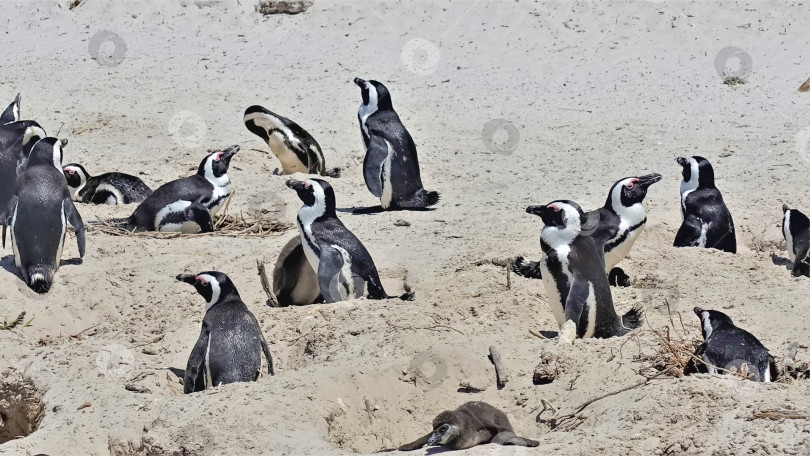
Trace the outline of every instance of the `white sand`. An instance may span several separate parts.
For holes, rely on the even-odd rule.
[[[264,18],[253,11],[253,0],[121,2],[90,0],[69,12],[66,0],[0,2],[3,50],[0,71],[0,101],[23,92],[22,117],[37,119],[50,134],[69,139],[65,162],[81,161],[92,174],[116,170],[138,174],[151,186],[193,173],[208,148],[242,145],[229,173],[237,191],[230,211],[248,210],[279,199],[289,205],[282,216],[292,221],[299,200],[272,171],[280,164],[240,122],[244,108],[257,103],[297,121],[321,143],[329,166],[344,166],[344,177],[332,180],[340,208],[377,205],[362,181],[362,144],[355,114],[361,97],[351,78],[377,79],[390,87],[394,105],[418,145],[425,187],[443,194],[436,211],[340,216],[371,251],[389,293],[400,292],[404,274],[418,295],[414,303],[362,301],[279,310],[267,307],[254,267],[257,256],[272,261],[293,232],[269,239],[194,238],[152,241],[90,233],[84,264],[62,266],[49,296],[35,300],[16,279],[10,247],[4,250],[0,278],[0,318],[34,317],[31,327],[0,332],[0,369],[9,381],[26,377],[44,393],[45,411],[40,428],[31,436],[0,445],[0,454],[178,455],[183,454],[338,454],[394,448],[427,432],[434,415],[470,400],[485,400],[507,412],[518,433],[542,442],[533,450],[483,446],[459,454],[492,455],[531,454],[808,454],[810,426],[806,420],[747,420],[756,411],[783,408],[810,415],[807,383],[762,385],[721,377],[664,378],[595,403],[585,410],[586,421],[572,432],[553,432],[534,421],[544,399],[568,414],[585,400],[638,382],[636,354],[655,352],[655,338],[578,341],[568,348],[530,337],[528,332],[557,330],[541,282],[514,277],[508,290],[503,268],[475,263],[519,255],[538,259],[540,220],[523,212],[526,206],[566,197],[591,210],[603,204],[609,186],[623,176],[660,172],[665,179],[651,188],[646,203],[649,225],[622,266],[635,280],[649,276],[659,288],[613,289],[617,312],[643,302],[651,326],[661,329],[669,323],[664,299],[683,317],[689,337],[700,337],[692,306],[723,310],[781,357],[790,341],[808,344],[810,279],[792,278],[780,258],[787,258],[779,227],[782,202],[808,211],[808,96],[795,90],[809,76],[810,16],[806,2],[487,2],[383,3],[320,0],[305,14]],[[175,274],[213,269],[228,273],[259,320],[276,362],[276,376],[187,396],[166,366],[183,369],[199,330],[205,302],[187,285],[174,282]],[[738,255],[670,247],[680,222],[676,156],[696,154],[709,158],[737,227]],[[715,68],[715,55],[728,45],[744,49],[754,65],[745,85],[725,86]],[[512,154],[491,153],[482,140],[484,125],[497,118],[512,122],[520,135]],[[103,66],[89,55],[90,38],[103,29],[116,33],[127,46],[118,66]],[[549,385],[533,386],[531,373],[544,352],[563,356],[561,377]],[[497,344],[513,379],[499,392],[487,352]],[[135,207],[79,207],[84,219],[127,216]],[[428,361],[418,379],[411,372],[423,352],[439,360],[436,374]],[[482,394],[457,392],[463,380],[489,386]],[[63,259],[76,257],[75,239],[69,237]],[[149,389],[149,394],[127,391],[127,384]],[[80,341],[69,336],[90,327]],[[411,227],[393,226],[401,218]]]

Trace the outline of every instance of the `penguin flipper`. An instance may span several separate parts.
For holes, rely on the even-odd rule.
[[[585,306],[590,293],[590,289],[587,282],[574,275],[564,307],[565,319],[573,321],[577,328],[577,337],[583,337],[587,323],[580,321],[585,313]]]
[[[379,136],[372,136],[369,142],[363,166],[364,179],[368,189],[372,194],[378,198],[382,196],[382,188],[381,169],[389,153],[387,141]]]
[[[319,259],[319,265],[317,273],[319,286],[323,297],[326,303],[332,303],[342,301],[343,299],[340,292],[341,282],[341,271],[344,265],[343,255],[337,249],[327,246],[321,248]]]
[[[274,375],[273,360],[263,334],[261,334],[261,346],[265,356],[268,362],[268,372],[270,375]]]
[[[693,247],[698,245],[698,240],[700,236],[702,227],[700,220],[693,216],[687,215],[677,233],[674,241],[673,246],[678,247]]]
[[[540,267],[540,262],[529,261],[521,256],[517,256],[513,262],[512,267],[513,272],[522,277],[534,279],[542,279]]]
[[[195,386],[199,375],[203,375],[200,371],[205,359],[205,353],[208,346],[209,334],[207,327],[204,323],[198,340],[191,352],[184,375],[183,386],[184,384],[184,394],[188,394],[196,391]]]
[[[65,214],[67,219],[74,229],[77,241],[80,258],[83,258],[85,251],[85,228],[83,221],[74,204],[70,198],[66,198],[64,201],[65,209]]]
[[[398,451],[411,451],[422,448],[426,445],[432,434],[432,431],[424,436],[412,442],[403,445],[398,448]]]

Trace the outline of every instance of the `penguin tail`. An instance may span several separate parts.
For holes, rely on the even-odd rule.
[[[632,330],[640,327],[643,321],[644,313],[643,307],[640,305],[636,305],[621,317],[623,327],[628,330]]]
[[[29,270],[29,287],[38,294],[44,294],[48,292],[52,285],[52,274],[48,274],[39,267],[34,267]]]
[[[341,175],[341,168],[337,167],[328,170],[326,170],[321,174],[324,176],[335,178],[339,178]]]
[[[415,297],[415,293],[410,291],[403,294],[397,297],[401,300],[404,301],[413,301]]]

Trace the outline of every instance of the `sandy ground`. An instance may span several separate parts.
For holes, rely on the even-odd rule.
[[[536,450],[483,446],[458,454],[481,455],[546,454],[810,454],[810,425],[805,419],[751,420],[753,414],[770,408],[810,415],[807,383],[762,385],[718,376],[663,377],[590,405],[580,426],[566,432],[535,421],[544,400],[567,414],[589,399],[636,384],[644,357],[659,348],[649,330],[634,338],[579,341],[565,348],[528,332],[557,330],[541,283],[512,276],[509,289],[504,269],[487,262],[521,255],[538,259],[540,220],[525,213],[525,206],[565,197],[589,209],[602,205],[610,184],[624,176],[660,172],[665,179],[652,187],[647,198],[648,226],[622,267],[642,286],[612,290],[618,312],[642,302],[651,328],[662,329],[670,323],[665,301],[674,313],[673,337],[696,339],[700,336],[692,306],[723,310],[780,357],[791,341],[808,344],[810,279],[790,277],[780,227],[782,202],[808,210],[808,96],[795,90],[809,76],[810,16],[806,2],[531,2],[527,1],[375,2],[318,0],[304,15],[261,17],[250,0],[170,0],[147,3],[89,0],[70,11],[66,1],[4,1],[0,3],[2,31],[1,100],[23,93],[23,117],[37,119],[50,134],[69,139],[65,162],[82,162],[92,174],[116,170],[139,174],[151,186],[192,173],[208,149],[240,143],[230,174],[236,190],[231,212],[281,206],[278,217],[292,222],[299,200],[272,171],[280,164],[240,122],[244,108],[257,103],[297,121],[321,143],[329,165],[344,167],[344,177],[332,180],[341,209],[376,205],[361,179],[363,150],[355,113],[361,97],[351,78],[377,79],[390,87],[395,107],[418,144],[425,187],[443,194],[436,211],[339,216],[369,248],[390,293],[401,291],[404,275],[417,294],[414,302],[356,300],[339,304],[277,309],[268,307],[256,274],[255,259],[273,260],[294,231],[266,239],[210,237],[155,240],[90,233],[84,263],[63,265],[50,295],[35,298],[16,278],[10,248],[3,251],[0,267],[0,318],[34,317],[29,327],[0,332],[0,401],[21,403],[20,391],[39,391],[44,412],[37,432],[1,445],[0,454],[178,455],[253,454],[305,455],[367,453],[397,446],[428,432],[433,416],[471,400],[484,400],[506,411],[518,433],[542,442]],[[261,324],[276,363],[276,376],[186,396],[170,368],[183,369],[200,327],[205,302],[188,286],[174,281],[175,274],[213,269],[228,273]],[[737,226],[738,255],[670,247],[680,222],[676,156],[695,154],[709,158]],[[715,57],[730,45],[742,50],[727,63],[733,72],[743,60],[746,85],[723,85]],[[560,357],[560,377],[549,385],[533,386],[531,374],[544,353]],[[512,380],[498,390],[488,346],[499,346]],[[84,221],[128,215],[135,207],[80,207]],[[460,392],[461,381],[487,388],[481,393]],[[63,259],[77,257],[75,239],[69,237]],[[491,141],[482,134],[504,124]],[[804,345],[798,358],[810,358]]]

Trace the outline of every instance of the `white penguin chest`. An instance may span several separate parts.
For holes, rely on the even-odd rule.
[[[793,246],[793,239],[792,235],[790,231],[790,212],[785,213],[785,218],[783,226],[783,234],[786,240],[788,254],[791,262],[795,263],[796,257]]]
[[[387,151],[387,155],[385,160],[382,165],[381,174],[382,191],[380,199],[381,199],[381,205],[383,209],[387,209],[390,207],[393,196],[393,187],[391,181],[391,166],[393,157],[395,152],[391,144],[386,139]]]
[[[628,228],[622,223],[619,234],[613,239],[618,239],[626,233],[626,236],[623,241],[608,252],[605,253],[605,271],[607,273],[617,264],[625,258],[629,253],[640,234],[643,230],[644,224],[635,229],[628,232]],[[608,244],[615,241],[613,240],[607,242]]]
[[[308,261],[311,266],[316,273],[317,274],[319,267],[319,258],[317,254],[313,249],[313,245],[317,247],[318,245],[312,232],[312,228],[311,224],[302,223],[300,216],[298,220],[299,224],[299,230],[301,238],[303,250]]]
[[[285,144],[283,135],[279,132],[275,132],[268,138],[268,143],[274,155],[278,158],[282,165],[283,174],[291,174],[297,172],[308,172],[308,163],[302,163],[298,156]]]
[[[228,180],[219,185],[215,184],[213,190],[208,206],[212,217],[222,208],[230,195],[232,191],[232,186],[230,180]]]
[[[554,276],[548,266],[549,256],[544,254],[540,261],[540,267],[542,278],[546,292],[548,302],[559,326],[562,326],[565,322],[565,318],[564,303],[560,294],[557,281],[564,278]],[[563,276],[567,279],[569,288],[573,281],[573,277],[569,269],[568,255],[570,252],[570,247],[565,246],[551,252],[555,260],[559,262]]]

